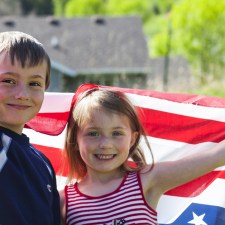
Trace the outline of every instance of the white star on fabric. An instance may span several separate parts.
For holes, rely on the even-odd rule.
[[[203,214],[199,216],[198,216],[193,212],[192,211],[193,216],[193,220],[192,220],[188,222],[189,224],[200,225],[209,225],[203,221],[205,214]]]

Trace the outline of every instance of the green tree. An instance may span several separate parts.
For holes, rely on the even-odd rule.
[[[59,16],[64,16],[65,12],[64,14],[65,8],[66,3],[67,5],[68,0],[52,0],[53,4],[53,7],[54,15]]]
[[[70,16],[68,17],[75,16],[88,16],[98,14],[105,14],[105,1],[103,0],[69,0],[65,5],[65,16]]]
[[[122,0],[124,1],[118,0],[108,0],[106,6],[106,13],[109,15],[137,15],[141,17],[144,24],[150,17],[151,17],[153,13],[152,2],[148,0],[131,0],[133,1],[127,0]]]
[[[57,15],[60,10],[57,10],[57,8],[64,7],[64,9],[60,9],[65,12],[65,16],[76,16],[97,15],[95,14],[104,15],[115,15],[119,16],[124,15],[137,15],[141,17],[144,24],[148,23],[153,16],[167,12],[177,0],[147,0],[98,0],[53,0],[54,2],[55,14]],[[66,4],[62,4],[63,1]]]
[[[201,82],[204,83],[211,79],[214,79],[220,77],[222,69],[224,69],[225,45],[225,30],[224,26],[225,22],[225,1],[217,0],[212,1],[210,0],[182,0],[176,5],[174,5],[169,16],[164,21],[164,29],[162,29],[160,33],[156,34],[152,43],[154,49],[153,53],[157,55],[164,55],[166,51],[166,44],[168,40],[168,31],[167,27],[170,22],[172,26],[172,31],[171,48],[173,53],[184,55],[191,63],[194,69],[194,73],[199,77]]]

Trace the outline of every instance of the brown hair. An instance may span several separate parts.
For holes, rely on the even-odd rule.
[[[130,121],[131,129],[139,134],[138,135],[136,141],[129,151],[129,156],[128,158],[133,160],[136,165],[133,167],[128,164],[128,160],[121,165],[121,168],[125,171],[135,171],[143,169],[146,165],[146,161],[142,150],[139,145],[140,138],[143,137],[151,153],[152,159],[152,168],[154,161],[150,146],[138,116],[133,105],[129,101],[123,92],[114,91],[104,88],[93,88],[84,92],[79,95],[74,107],[73,112],[70,118],[68,125],[65,147],[65,151],[66,157],[68,161],[69,167],[68,181],[72,181],[75,177],[79,179],[83,178],[86,174],[87,170],[86,166],[80,155],[78,150],[77,137],[77,132],[80,127],[91,117],[91,113],[95,110],[103,109],[110,112],[124,115],[128,117]]]
[[[5,52],[9,53],[12,65],[14,64],[15,59],[19,62],[20,62],[22,67],[24,68],[26,66],[31,67],[36,66],[40,64],[45,60],[47,64],[46,79],[46,90],[49,86],[50,82],[50,76],[51,64],[50,59],[42,44],[36,39],[33,37],[25,33],[17,31],[10,31],[8,32],[1,32],[0,35],[0,53]]]

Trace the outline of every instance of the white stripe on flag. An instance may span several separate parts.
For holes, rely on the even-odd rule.
[[[207,119],[212,119],[218,121],[225,122],[225,108],[220,108],[208,107],[191,104],[184,103],[180,103],[152,97],[133,94],[127,94],[126,92],[126,94],[132,103],[136,106],[157,110],[164,112],[167,112],[191,117]],[[206,114],[206,110],[207,108],[207,112]]]

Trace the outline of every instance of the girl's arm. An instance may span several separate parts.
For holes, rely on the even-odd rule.
[[[152,171],[146,172],[141,173],[141,178],[144,192],[147,202],[149,198],[150,204],[153,208],[155,208],[161,195],[170,189],[181,185],[188,182],[209,172],[213,170],[218,167],[225,165],[225,140],[218,144],[213,148],[202,152],[198,152],[187,157],[174,161],[162,162],[156,163]]]

